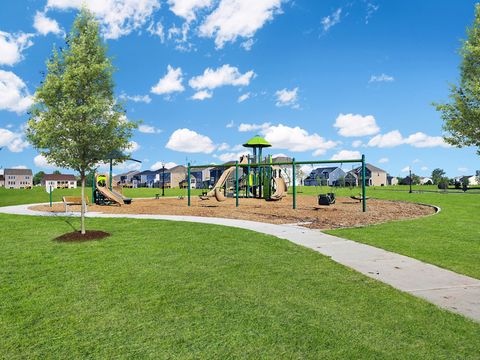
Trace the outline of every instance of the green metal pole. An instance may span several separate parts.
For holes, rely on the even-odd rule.
[[[113,159],[110,159],[110,163],[109,176],[109,188],[111,192],[112,190],[112,182],[113,166]]]
[[[50,186],[49,196],[50,202],[50,207],[52,207],[52,186]]]
[[[190,178],[191,174],[190,163],[188,163],[187,178],[188,188],[187,186],[188,206],[191,206],[191,197],[190,199],[191,192],[191,188],[190,190],[191,184],[191,180]]]
[[[292,161],[292,178],[293,194],[292,192],[293,198],[293,209],[296,209],[296,173],[295,158],[293,158]]]
[[[95,171],[93,171],[92,176],[92,204],[95,204],[95,192],[96,186],[95,175]]]
[[[366,212],[366,172],[365,155],[362,155],[362,198],[362,208],[363,212]]]
[[[247,169],[246,178],[246,198],[249,198],[250,186],[250,182],[249,184],[250,178],[250,168],[248,165]]]
[[[238,195],[239,189],[239,182],[238,184],[239,176],[239,172],[238,161],[236,161],[235,166],[235,184],[236,202],[236,207],[240,206],[239,205],[239,193]]]

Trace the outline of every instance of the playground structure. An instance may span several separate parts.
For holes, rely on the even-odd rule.
[[[251,198],[264,199],[268,201],[276,201],[280,200],[286,196],[288,191],[286,183],[282,176],[281,166],[291,167],[292,204],[292,208],[296,209],[296,202],[297,191],[296,180],[297,166],[318,164],[347,163],[361,163],[361,195],[358,197],[361,199],[362,211],[366,212],[367,207],[366,186],[366,165],[365,154],[361,159],[339,160],[301,161],[296,161],[294,157],[291,162],[279,162],[273,163],[270,155],[262,159],[262,149],[271,146],[266,140],[257,135],[242,146],[253,149],[253,156],[243,156],[240,161],[236,161],[234,166],[228,166],[216,182],[212,189],[201,198],[215,197],[219,201],[225,201],[228,195],[235,198],[236,207],[239,207],[239,198]],[[187,173],[187,190],[188,206],[191,206],[191,169],[210,167],[214,165],[192,165],[188,162]],[[319,196],[319,205],[329,205],[335,202],[334,194],[328,194],[327,198]],[[233,177],[232,185],[228,186],[228,179]]]
[[[108,155],[106,160],[109,160],[109,174],[96,174],[94,171],[92,182],[92,203],[99,205],[111,205],[116,204],[120,206],[127,204],[131,204],[132,199],[128,198],[123,195],[123,188],[118,186],[114,187],[112,182],[113,176],[113,161],[122,159],[122,161],[129,160],[141,163],[141,161],[129,157],[119,151],[114,151]]]

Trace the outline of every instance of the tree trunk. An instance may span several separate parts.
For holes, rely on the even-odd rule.
[[[83,172],[81,175],[81,234],[83,235],[86,233],[85,228],[85,210],[86,206],[85,199],[85,175]]]

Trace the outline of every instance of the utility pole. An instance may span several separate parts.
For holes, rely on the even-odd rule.
[[[412,175],[411,166],[409,169],[409,193],[412,193]]]

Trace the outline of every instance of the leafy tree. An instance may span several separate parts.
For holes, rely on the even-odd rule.
[[[434,184],[439,184],[440,180],[445,176],[445,172],[443,169],[437,168],[432,171],[431,177]]]
[[[43,171],[40,171],[36,173],[33,178],[33,184],[36,185],[40,184],[45,174]]]
[[[58,170],[56,170],[52,172],[54,173],[52,174],[56,174],[57,175],[62,173]]]
[[[447,190],[449,186],[449,181],[448,177],[442,177],[439,181],[437,185],[439,189]]]
[[[480,49],[480,4],[476,4],[475,9],[475,19],[472,27],[467,29],[467,40],[464,41],[460,51],[462,58],[462,62],[460,68],[460,81],[458,86],[451,84],[450,95],[450,102],[445,104],[434,104],[444,120],[444,130],[450,134],[444,138],[446,142],[458,147],[471,146],[477,146],[477,154],[480,154]]]
[[[125,150],[129,148],[129,140],[136,125],[126,120],[122,106],[115,101],[112,74],[114,70],[105,45],[99,35],[99,26],[92,14],[83,8],[73,23],[73,27],[66,40],[66,47],[59,50],[54,49],[52,57],[47,61],[47,75],[35,94],[35,98],[26,132],[29,140],[49,162],[63,168],[71,168],[79,173],[81,181],[82,204],[81,213],[81,232],[85,235],[85,175],[110,153],[115,150]]]

